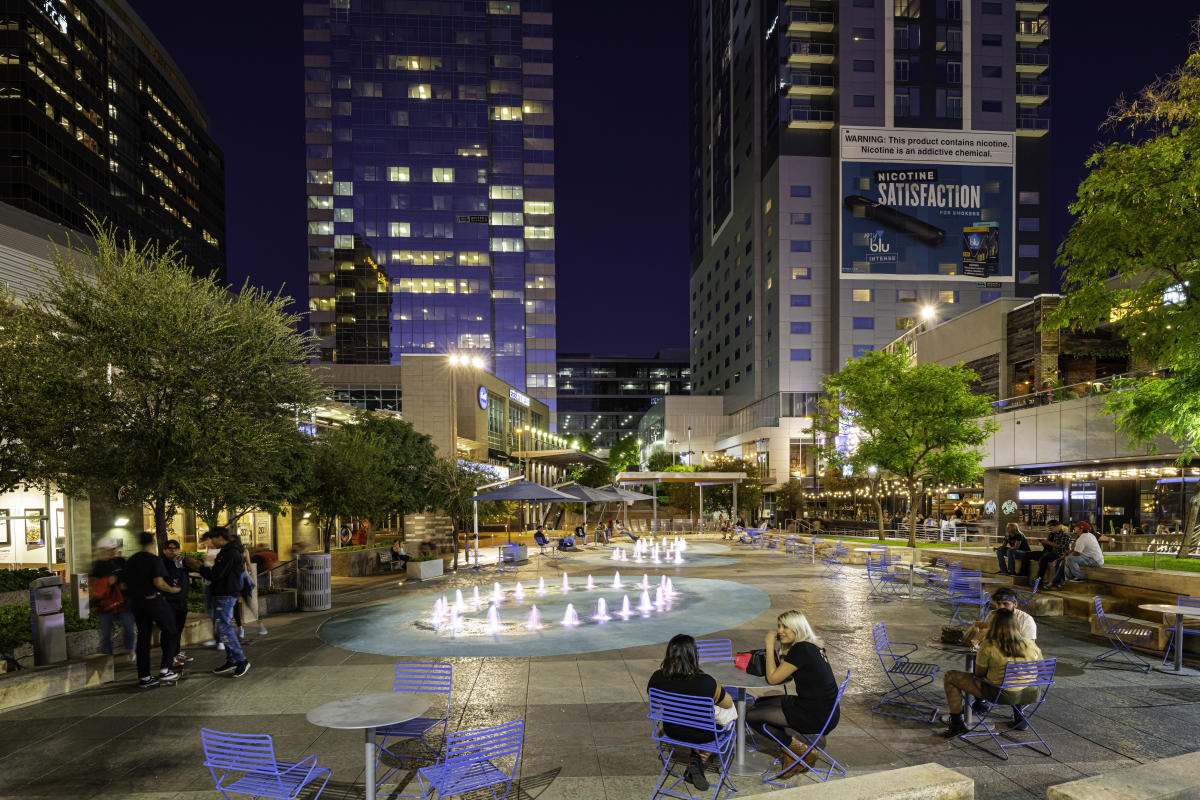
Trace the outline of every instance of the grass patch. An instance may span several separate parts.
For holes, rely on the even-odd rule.
[[[1191,558],[1187,559],[1158,555],[1157,560],[1157,568],[1161,569],[1194,572],[1200,572],[1200,559]],[[1150,568],[1154,568],[1155,558],[1151,555],[1132,556],[1122,555],[1115,555],[1111,556],[1105,555],[1105,565],[1132,566]]]

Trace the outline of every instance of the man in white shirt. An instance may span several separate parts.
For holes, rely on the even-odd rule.
[[[1099,539],[1087,529],[1081,526],[1077,527],[1078,535],[1071,554],[1065,558],[1065,569],[1068,581],[1077,582],[1084,580],[1080,566],[1101,566],[1104,562],[1103,552],[1098,541],[1113,541],[1110,537],[1102,535]]]

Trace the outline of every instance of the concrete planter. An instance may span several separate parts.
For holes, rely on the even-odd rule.
[[[442,559],[436,558],[428,561],[410,561],[407,565],[407,577],[414,580],[423,581],[438,577],[442,575],[444,571],[444,565]]]
[[[297,604],[297,590],[283,590],[285,591],[265,595],[260,594],[258,598],[259,617],[291,612],[296,610]]]
[[[331,575],[339,577],[362,577],[375,574],[379,574],[385,570],[380,566],[379,555],[388,553],[389,547],[379,547],[361,550],[345,551],[331,550]]]

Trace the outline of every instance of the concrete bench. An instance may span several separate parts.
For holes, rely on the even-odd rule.
[[[772,800],[804,800],[808,798],[826,797],[841,800],[971,800],[974,796],[974,779],[935,763],[923,764],[840,779],[832,779],[829,783],[811,784],[769,793]]]
[[[80,660],[42,667],[32,667],[6,673],[0,680],[0,711],[79,691],[112,682],[114,678],[114,658],[110,655],[93,655]]]
[[[1200,772],[1200,752],[1173,757],[1048,787],[1046,795],[1048,800],[1200,800],[1200,785],[1196,777]]]

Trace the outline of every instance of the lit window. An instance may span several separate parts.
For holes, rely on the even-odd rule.
[[[411,228],[410,223],[404,222],[388,222],[388,235],[391,237],[407,237],[411,236]]]
[[[773,279],[772,277],[768,277],[766,283],[766,287],[769,291],[772,288],[773,284]]]
[[[412,99],[430,99],[431,95],[431,88],[429,84],[411,84],[408,89],[408,97]]]
[[[352,223],[354,220],[354,212],[352,208],[337,208],[334,215],[335,222],[343,222]]]
[[[518,200],[523,199],[523,186],[494,185],[490,187],[490,199],[497,200]]]
[[[952,304],[958,302],[958,292],[953,290],[940,290],[938,293],[938,302]]]
[[[918,298],[917,290],[905,289],[897,290],[896,295],[896,300],[899,302],[917,302]]]
[[[809,267],[794,267],[792,270],[792,279],[809,279],[811,276],[811,271]]]
[[[308,233],[312,235],[333,235],[333,221],[310,221],[308,224]]]
[[[334,245],[335,249],[354,249],[354,239],[353,235],[344,235],[336,235],[334,238]]]
[[[432,169],[432,181],[437,182],[452,183],[454,180],[454,168],[438,168],[436,167]]]
[[[764,205],[764,212],[763,210],[764,215],[770,213],[771,209],[772,211],[773,202],[772,198],[768,198]]]
[[[903,331],[913,328],[916,322],[915,318],[909,317],[897,317],[895,321],[895,328],[899,331]]]
[[[551,226],[525,226],[524,231],[525,238],[530,239],[554,239],[554,228]]]
[[[523,252],[523,243],[522,239],[516,238],[509,238],[493,237],[490,242],[490,250],[493,252]]]
[[[492,211],[490,217],[490,221],[491,225],[523,225],[524,221],[522,212],[512,212]]]
[[[499,106],[493,106],[491,110],[492,119],[498,121],[520,121],[522,118],[522,111],[521,107]]]
[[[524,213],[534,215],[548,215],[554,213],[554,202],[525,201],[524,206]]]
[[[390,166],[387,168],[388,174],[388,180],[396,182],[406,182],[410,180],[410,171],[408,166]]]
[[[333,194],[341,196],[349,196],[353,195],[353,183],[348,181],[334,182]]]
[[[309,170],[307,173],[307,182],[311,184],[316,184],[333,183],[332,170],[323,170],[319,171]]]
[[[873,290],[869,289],[852,289],[852,302],[871,302],[873,298]]]

